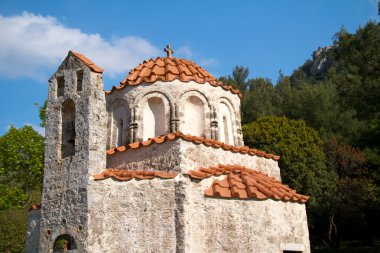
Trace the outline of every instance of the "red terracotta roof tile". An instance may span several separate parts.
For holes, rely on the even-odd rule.
[[[241,99],[242,95],[240,91],[229,86],[225,86],[205,70],[193,62],[188,60],[170,57],[162,58],[161,56],[156,58],[145,61],[130,71],[128,75],[124,80],[120,82],[120,86],[113,86],[111,91],[106,91],[106,94],[110,94],[115,90],[119,90],[129,86],[134,86],[143,83],[153,83],[159,80],[169,82],[177,79],[183,82],[193,81],[202,84],[207,82],[216,87],[220,86],[221,88],[239,96]]]
[[[201,144],[212,147],[217,148],[221,148],[227,151],[244,154],[248,153],[250,155],[254,155],[271,159],[278,161],[281,157],[276,155],[266,153],[266,152],[255,149],[250,149],[249,147],[245,146],[240,147],[234,146],[229,145],[215,140],[207,139],[203,137],[194,136],[190,135],[186,135],[180,132],[177,132],[148,139],[147,141],[139,142],[132,143],[125,146],[121,146],[107,150],[106,153],[111,156],[117,152],[121,152],[126,151],[130,149],[136,149],[142,146],[148,146],[154,143],[159,144],[163,143],[169,140],[173,140],[179,138],[197,144]]]
[[[152,179],[156,177],[162,178],[164,179],[168,179],[176,177],[178,173],[167,172],[161,171],[139,171],[120,169],[116,169],[108,168],[100,173],[93,176],[95,180],[100,180],[110,178],[117,179],[115,180],[127,181],[134,178],[137,179]]]
[[[71,50],[70,49],[69,53],[78,58],[82,61],[94,72],[99,73],[103,73],[104,70],[103,69],[99,67],[89,59],[83,55],[79,53],[75,52]]]
[[[215,179],[210,188],[204,191],[205,196],[212,197],[230,198],[249,199],[261,199],[259,200],[271,199],[285,201],[290,201],[304,203],[310,198],[308,196],[297,194],[296,191],[283,184],[279,181],[263,173],[238,165],[217,165],[219,166],[204,168],[200,168],[197,170],[190,170],[186,173],[191,177],[200,180],[213,176],[227,175],[221,180]]]
[[[29,207],[29,211],[41,209],[41,202],[40,204],[36,204],[32,205]]]

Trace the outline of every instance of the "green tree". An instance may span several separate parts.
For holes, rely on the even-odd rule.
[[[247,88],[246,80],[249,74],[249,69],[246,67],[240,66],[238,65],[234,67],[232,73],[232,78],[230,75],[226,77],[220,77],[219,80],[220,81],[225,85],[235,87],[233,88],[238,89],[244,94]]]
[[[19,129],[12,127],[9,130],[4,136],[0,137],[0,205],[1,203],[0,209],[8,208],[10,206],[26,206],[38,200],[38,196],[42,186],[42,182],[44,161],[44,138],[39,134],[30,126],[25,126]]]
[[[324,204],[328,210],[330,223],[329,230],[329,240],[334,245],[339,245],[339,238],[346,239],[353,239],[353,238],[370,241],[376,236],[379,236],[378,228],[380,221],[377,214],[380,210],[379,206],[380,202],[379,196],[375,183],[371,178],[368,172],[368,163],[365,155],[361,150],[339,142],[335,139],[331,139],[325,145],[325,152],[327,156],[327,164],[338,176],[335,191],[331,192],[325,196]]]
[[[242,101],[243,123],[247,123],[251,122],[256,119],[263,116],[273,116],[275,113],[275,108],[273,104],[274,103],[275,95],[274,88],[270,80],[271,79],[258,78],[254,79],[250,79],[247,83],[248,90],[246,92]]]
[[[329,189],[334,181],[334,174],[326,166],[326,158],[323,149],[323,143],[319,136],[317,131],[307,126],[303,120],[292,120],[285,117],[266,116],[262,117],[251,123],[243,126],[244,140],[247,145],[280,155],[281,157],[279,164],[283,181],[300,192],[311,196],[311,201],[317,201],[327,189]]]
[[[24,208],[12,208],[4,210],[0,210],[0,252],[7,253],[18,253],[25,252],[25,244],[27,224],[27,210]]]

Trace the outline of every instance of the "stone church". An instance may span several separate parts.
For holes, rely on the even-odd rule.
[[[167,56],[145,61],[129,72],[125,79],[108,91],[104,91],[102,79],[103,70],[82,54],[70,51],[49,82],[46,124],[45,165],[42,200],[41,205],[32,207],[29,212],[26,252],[179,252],[207,253],[222,252],[310,252],[309,239],[305,206],[308,197],[298,193],[282,183],[278,164],[279,156],[244,146],[240,113],[241,93],[229,86],[225,86],[205,70],[191,61],[172,57],[173,51],[169,45],[165,50]]]

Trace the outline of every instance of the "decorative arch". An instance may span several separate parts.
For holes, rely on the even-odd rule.
[[[63,159],[67,157],[73,156],[75,153],[75,141],[76,137],[75,122],[76,114],[75,103],[70,98],[63,103],[61,113],[62,126],[61,131],[61,158]]]
[[[53,244],[53,252],[65,252],[69,250],[73,250],[77,249],[74,237],[69,234],[61,234],[63,235],[59,235],[55,240]]]
[[[198,91],[194,90],[190,90],[183,93],[180,97],[179,107],[180,125],[180,131],[184,133],[202,137],[209,137],[210,127],[210,121],[209,117],[210,113],[209,102],[206,96],[202,93]]]
[[[236,128],[235,115],[235,111],[233,106],[231,102],[226,98],[220,98],[218,102],[218,115],[219,141],[232,145],[235,145],[235,136]]]
[[[140,126],[138,130],[138,139],[146,140],[153,137],[169,133],[170,129],[169,127],[171,106],[169,98],[164,94],[158,91],[154,91],[146,94],[141,98],[140,103],[138,110],[138,116],[137,116]]]
[[[130,141],[130,129],[129,131],[131,120],[131,111],[127,101],[122,99],[119,99],[113,102],[111,107],[110,107],[108,123],[109,129],[109,146],[114,147],[127,145]]]

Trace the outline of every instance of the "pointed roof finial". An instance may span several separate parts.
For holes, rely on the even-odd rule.
[[[168,44],[164,50],[167,54],[167,58],[168,56],[170,58],[175,51],[173,50],[170,44],[169,45]]]

